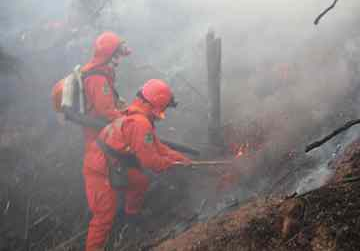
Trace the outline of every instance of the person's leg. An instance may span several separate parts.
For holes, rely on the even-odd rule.
[[[86,251],[94,251],[103,250],[112,227],[116,213],[117,197],[116,191],[112,189],[108,181],[104,178],[105,179],[86,179],[86,190],[87,198],[90,209],[92,213],[92,217],[88,227],[88,233],[86,243]]]
[[[125,199],[124,207],[124,211],[126,215],[135,215],[139,214],[143,206],[144,198],[145,194],[148,189],[149,185],[149,178],[140,171],[137,169],[130,169],[128,173],[129,183],[124,195]]]

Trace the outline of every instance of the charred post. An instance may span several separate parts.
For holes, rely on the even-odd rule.
[[[209,114],[209,124],[208,128],[209,134],[209,142],[215,145],[222,145],[223,141],[220,131],[221,125],[221,83],[220,79],[221,75],[221,38],[216,38],[214,31],[209,31],[206,37],[206,54],[208,77],[208,83],[209,105],[210,109]]]

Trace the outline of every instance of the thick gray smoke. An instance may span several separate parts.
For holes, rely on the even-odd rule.
[[[265,1],[186,1],[171,2],[158,0],[150,2],[140,1],[119,5],[117,10],[124,16],[123,25],[126,36],[140,49],[137,63],[142,61],[154,65],[171,76],[181,72],[197,89],[206,94],[206,78],[204,36],[210,26],[223,39],[223,124],[233,123],[240,127],[248,127],[254,122],[266,131],[261,149],[250,163],[239,160],[239,169],[244,165],[257,170],[263,175],[281,168],[279,160],[290,151],[302,151],[306,143],[330,129],[357,115],[356,110],[357,103],[348,102],[357,90],[359,73],[358,68],[359,62],[355,55],[359,54],[359,35],[356,28],[360,20],[357,14],[360,7],[359,1],[350,1],[342,2],[322,20],[319,26],[314,26],[312,22],[319,13],[330,4],[329,1],[287,1],[281,0]],[[175,118],[187,116],[178,112],[174,117],[175,125],[181,124],[185,138],[189,131],[205,133],[204,123],[197,124],[193,119],[182,124]],[[329,159],[333,150],[316,152],[313,156],[318,159]],[[199,96],[198,102],[194,103],[194,110],[199,117],[203,111],[196,106],[203,106]],[[193,144],[201,139],[190,137]],[[180,101],[184,96],[184,91],[180,92]],[[178,88],[184,83],[176,83]]]
[[[118,71],[119,79],[117,88],[124,97],[131,99],[144,80],[151,78],[164,78],[172,85],[181,104],[178,110],[169,113],[169,119],[160,127],[161,135],[200,147],[206,142],[208,106],[206,82],[205,35],[212,28],[222,39],[223,50],[222,79],[222,120],[224,125],[232,124],[239,128],[251,128],[254,124],[263,130],[261,148],[250,158],[239,159],[237,168],[246,167],[266,181],[258,180],[259,186],[255,190],[264,189],[283,169],[290,168],[279,161],[291,151],[299,152],[304,149],[305,144],[348,119],[358,116],[357,107],[360,102],[357,98],[359,79],[360,33],[358,29],[360,22],[360,2],[356,0],[340,0],[336,8],[326,15],[317,27],[313,25],[314,18],[330,4],[331,0],[222,0],[178,0],[88,1],[84,8],[84,0],[52,1],[24,1],[18,0],[7,4],[1,3],[0,26],[4,31],[0,38],[0,45],[26,63],[25,90],[20,92],[22,100],[18,105],[21,114],[27,114],[26,119],[47,128],[50,134],[55,122],[55,117],[51,110],[49,96],[52,85],[70,71],[76,63],[84,63],[90,57],[94,38],[104,30],[112,30],[124,37],[134,52],[130,58],[124,60]],[[191,194],[195,201],[213,193],[211,184],[207,189],[193,190]],[[332,144],[329,150],[315,152],[311,157],[319,161],[329,158],[334,148]],[[63,135],[56,134],[62,145],[66,144]],[[251,133],[244,136],[244,142],[252,137]],[[45,119],[37,119],[45,114]]]
[[[155,1],[134,1],[130,3],[119,3],[115,10],[123,17],[121,24],[130,44],[135,45],[137,64],[143,62],[154,65],[169,74],[181,73],[187,75],[191,83],[206,94],[206,82],[204,36],[209,27],[213,28],[223,40],[223,124],[236,121],[241,124],[258,118],[270,132],[268,137],[282,141],[295,136],[305,138],[303,134],[299,135],[299,130],[309,130],[333,112],[333,107],[352,90],[354,77],[353,62],[348,56],[347,43],[356,37],[356,24],[358,18],[355,10],[360,8],[358,1],[347,1],[342,3],[325,17],[319,26],[312,25],[314,17],[330,3],[326,1],[260,1],[185,1],[171,2],[159,0]]]

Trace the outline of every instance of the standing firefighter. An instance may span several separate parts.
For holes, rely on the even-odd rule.
[[[89,225],[86,247],[86,251],[103,250],[106,239],[111,229],[116,212],[117,199],[116,190],[123,191],[125,200],[124,207],[125,214],[129,216],[136,215],[141,211],[145,194],[149,186],[149,178],[142,172],[146,168],[158,173],[164,171],[177,164],[186,166],[191,164],[191,160],[160,142],[155,131],[154,122],[165,118],[165,110],[169,107],[176,107],[173,95],[168,85],[161,80],[153,79],[146,82],[131,105],[124,111],[123,115],[118,117],[101,131],[96,141],[90,144],[84,163],[84,171],[87,199],[93,215]]]
[[[98,118],[104,118],[108,120],[113,120],[121,113],[118,109],[117,105],[118,99],[118,95],[114,87],[115,74],[114,69],[119,64],[121,56],[126,56],[130,54],[130,50],[124,45],[124,41],[115,34],[111,32],[105,32],[96,39],[94,56],[89,63],[82,67],[81,71],[88,75],[84,81],[84,85],[86,104],[86,114],[91,117]],[[90,127],[84,127],[85,145],[85,155],[90,143],[95,139],[98,133],[96,130]]]
[[[81,81],[82,89],[77,90],[77,94],[81,93],[83,103],[78,101],[74,102],[82,103],[83,109],[78,106],[71,104],[70,106],[64,105],[64,101],[68,93],[66,88],[66,82],[69,76],[56,84],[52,91],[52,98],[55,111],[64,113],[66,118],[82,125],[84,129],[85,151],[85,155],[87,154],[89,145],[96,137],[99,131],[97,128],[102,127],[93,123],[99,120],[110,121],[119,116],[121,112],[119,109],[119,97],[114,87],[115,73],[114,69],[118,66],[121,58],[130,54],[131,50],[126,46],[124,41],[118,36],[112,32],[104,32],[96,39],[95,43],[94,54],[91,60],[77,71],[80,81],[75,80],[77,89]],[[72,79],[77,80],[75,76]],[[76,99],[72,97],[70,99]]]

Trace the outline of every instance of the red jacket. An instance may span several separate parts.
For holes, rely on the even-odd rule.
[[[156,135],[155,128],[150,118],[150,113],[142,106],[142,102],[137,99],[133,103],[126,111],[124,115],[116,119],[101,131],[99,138],[112,148],[120,152],[126,153],[124,152],[135,154],[142,168],[148,168],[155,172],[159,172],[164,171],[174,164],[174,162],[188,160],[185,156],[178,152],[171,149],[167,146],[161,143]],[[90,145],[91,156],[85,159],[85,174],[95,173],[103,175],[108,175],[108,171],[106,161],[106,157],[103,152],[99,149],[95,141]]]
[[[122,112],[117,109],[116,104],[117,100],[115,95],[113,91],[114,87],[114,72],[112,68],[106,65],[102,66],[94,66],[94,62],[91,62],[82,68],[82,71],[97,70],[105,73],[107,76],[101,75],[92,75],[86,78],[84,82],[84,86],[86,102],[86,115],[97,118],[104,118],[111,121],[117,117],[121,116]],[[89,147],[90,143],[95,140],[99,132],[92,128],[88,127],[84,127],[85,152],[87,152]]]

